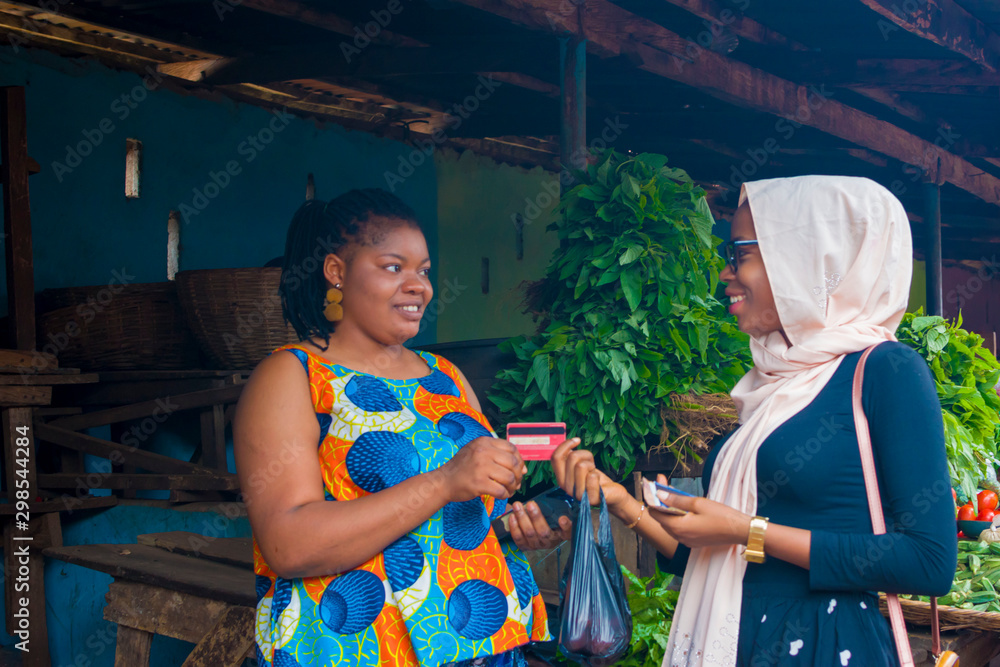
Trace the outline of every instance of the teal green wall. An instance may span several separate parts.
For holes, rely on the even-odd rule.
[[[26,85],[29,154],[41,165],[41,172],[29,178],[36,290],[57,287],[107,284],[119,272],[137,283],[166,280],[167,217],[172,209],[189,214],[181,228],[180,270],[260,266],[283,252],[288,222],[305,197],[307,173],[314,173],[317,198],[328,199],[354,187],[386,187],[385,173],[398,170],[400,158],[414,150],[409,145],[305,118],[288,116],[214,95],[183,94],[153,79],[113,70],[86,59],[66,59],[38,50],[0,48],[0,85]],[[436,254],[437,212],[435,169],[428,159],[401,182],[394,183],[394,192],[414,208],[426,228],[432,258]],[[141,198],[127,200],[124,195],[126,138],[143,141]],[[271,141],[257,150],[247,138],[274,129]],[[69,172],[63,167],[76,162],[71,155],[83,143],[87,154]],[[214,198],[200,200],[196,192],[214,194],[216,183],[224,183]],[[432,327],[413,342],[433,343]],[[5,307],[4,274],[0,272],[0,302]],[[236,176],[225,174],[227,163],[235,165]]]
[[[482,338],[510,337],[535,330],[531,318],[521,312],[522,282],[541,279],[558,243],[555,232],[546,232],[558,195],[558,176],[539,167],[530,170],[498,164],[490,159],[467,152],[459,155],[451,151],[438,151],[435,160],[438,183],[438,226],[440,254],[437,273],[441,309],[437,324],[437,338],[440,343]],[[525,218],[523,260],[517,260],[515,250],[515,228],[511,217],[519,212]],[[489,294],[483,294],[481,287],[482,257],[490,258]]]

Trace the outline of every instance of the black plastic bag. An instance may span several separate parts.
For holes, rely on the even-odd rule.
[[[564,571],[560,586],[560,613],[559,646],[568,657],[584,664],[593,666],[610,665],[628,650],[632,633],[632,620],[627,598],[625,583],[615,553],[607,504],[602,490],[600,501],[600,517],[596,542],[590,514],[587,494],[585,490],[580,505],[581,510],[574,527],[573,551]]]

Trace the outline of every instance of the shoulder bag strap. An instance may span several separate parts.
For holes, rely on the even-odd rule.
[[[886,533],[886,529],[876,474],[868,422],[862,406],[862,391],[865,363],[869,355],[876,347],[872,346],[865,350],[858,363],[854,377],[852,395],[854,418],[865,481],[867,496],[874,534],[878,535]],[[898,655],[902,667],[913,667],[914,663],[903,617],[901,605],[896,594],[886,594],[890,619]],[[934,645],[939,647],[940,641],[935,625]]]

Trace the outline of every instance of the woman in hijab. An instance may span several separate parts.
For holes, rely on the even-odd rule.
[[[893,336],[906,308],[911,278],[912,248],[908,219],[901,203],[884,187],[864,178],[807,176],[745,183],[733,222],[723,281],[740,329],[749,334],[754,366],[732,391],[741,424],[705,461],[703,480],[707,498],[662,497],[685,515],[649,511],[594,466],[593,456],[569,441],[553,455],[553,468],[561,486],[571,492],[587,487],[592,499],[602,487],[613,513],[658,547],[662,568],[684,576],[663,665],[787,665],[874,666],[899,664],[893,637],[879,610],[875,591],[941,595],[950,589],[957,553],[953,505],[945,455],[941,409],[925,360]],[[888,535],[873,535],[852,408],[852,381],[861,352],[875,345],[865,368],[861,402],[868,420]]]

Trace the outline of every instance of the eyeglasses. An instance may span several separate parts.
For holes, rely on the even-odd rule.
[[[744,240],[740,241],[732,241],[725,243],[722,247],[722,256],[726,261],[728,265],[734,272],[738,272],[739,256],[738,249],[742,246],[757,245],[759,240]]]

